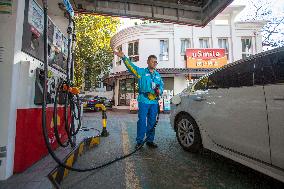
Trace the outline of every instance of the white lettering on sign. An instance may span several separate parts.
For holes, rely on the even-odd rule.
[[[203,62],[201,61],[197,61],[196,64],[196,66],[218,66],[219,63],[216,61],[212,62],[214,61]]]
[[[202,66],[202,62],[198,61],[197,63],[196,61],[196,66]]]
[[[219,57],[220,56],[220,52],[216,51],[218,52],[214,51],[211,51],[207,52],[197,51],[197,53],[195,52],[192,53],[192,57],[194,58],[207,57]]]

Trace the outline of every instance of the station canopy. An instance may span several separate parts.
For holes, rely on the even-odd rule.
[[[115,16],[133,18],[137,18],[150,20],[162,22],[167,22],[181,24],[200,26],[204,26],[208,23],[213,19],[230,4],[234,0],[72,0],[71,3],[75,12],[80,13],[89,13],[94,14]]]

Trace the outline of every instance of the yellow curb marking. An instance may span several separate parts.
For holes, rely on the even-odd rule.
[[[66,165],[72,167],[74,158],[74,154],[73,154],[67,159],[66,164]],[[69,171],[70,170],[66,169],[64,170],[64,174],[63,178],[64,178],[68,175]]]
[[[56,178],[58,172],[57,171],[52,174],[53,179],[57,179]]]
[[[84,143],[81,143],[79,147],[78,155],[82,155],[84,147]]]
[[[90,145],[90,147],[94,147],[93,146],[100,143],[99,137],[94,137],[96,138],[92,138]]]

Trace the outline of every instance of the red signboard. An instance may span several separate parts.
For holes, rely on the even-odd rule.
[[[42,129],[42,108],[31,108],[29,109],[17,109],[16,134],[15,148],[14,163],[14,172],[18,173],[23,171],[32,165],[43,157],[48,154],[48,152],[44,141]],[[56,149],[58,147],[57,142],[54,135],[53,126],[54,128],[53,121],[53,108],[47,108],[46,112],[46,116],[48,133],[49,141],[51,144],[53,149]],[[58,110],[58,114],[57,118],[59,134],[63,143],[67,140],[67,135],[64,128],[65,121],[64,120],[64,108],[59,106]],[[69,115],[69,123],[70,121],[70,113]]]
[[[218,68],[224,66],[226,63],[227,65],[227,58],[225,54],[225,49],[188,49],[186,50],[187,62],[187,68]]]

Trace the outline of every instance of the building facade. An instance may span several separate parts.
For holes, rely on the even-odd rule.
[[[220,14],[206,26],[204,28],[182,25],[178,25],[170,23],[159,23],[140,25],[127,28],[117,33],[112,39],[111,44],[114,49],[121,50],[139,67],[147,67],[147,57],[152,54],[157,56],[158,64],[157,68],[163,78],[167,97],[177,94],[187,87],[189,83],[213,69],[205,66],[192,68],[188,66],[187,61],[188,57],[187,53],[187,49],[224,49],[227,61],[227,64],[257,53],[262,52],[262,37],[260,31],[265,23],[264,21],[244,22],[234,22],[236,15],[242,11],[245,6],[229,6]],[[137,97],[137,81],[127,71],[120,57],[114,56],[113,68],[112,73],[105,81],[114,86],[114,93],[115,107],[119,109],[129,108],[130,100]]]

